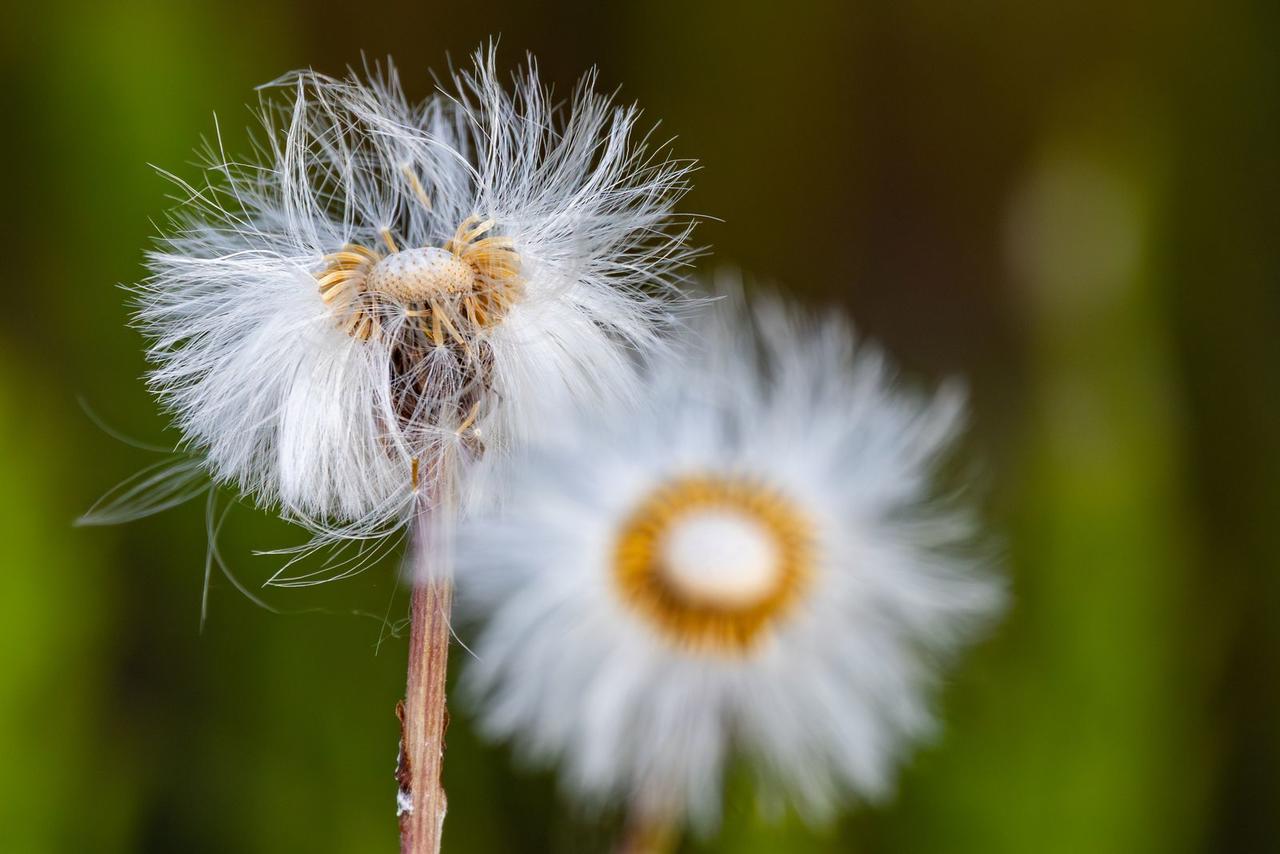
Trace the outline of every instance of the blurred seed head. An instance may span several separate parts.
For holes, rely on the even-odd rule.
[[[735,753],[749,761],[766,805],[794,805],[809,819],[821,822],[848,800],[885,795],[910,747],[933,727],[929,701],[941,664],[997,612],[1003,597],[970,505],[934,481],[963,424],[964,396],[952,383],[927,396],[896,387],[886,360],[838,319],[815,320],[765,298],[749,310],[733,282],[720,286],[729,295],[693,325],[678,355],[651,368],[645,399],[570,418],[537,447],[496,464],[506,504],[466,524],[459,543],[460,600],[481,626],[465,679],[486,733],[515,743],[533,761],[559,765],[567,790],[588,806],[621,805],[654,818],[683,817],[706,829],[717,821],[724,768]]]

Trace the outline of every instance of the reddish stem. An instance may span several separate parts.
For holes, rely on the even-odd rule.
[[[448,723],[445,694],[450,628],[452,585],[446,572],[428,572],[426,562],[437,554],[429,549],[428,521],[424,512],[420,514],[412,545],[413,586],[406,699],[396,709],[401,721],[400,759],[397,771],[401,854],[439,854],[447,804],[442,779],[445,733]]]

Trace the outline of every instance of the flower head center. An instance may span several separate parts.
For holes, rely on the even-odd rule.
[[[496,223],[473,214],[459,225],[454,235],[440,247],[429,246],[400,249],[387,228],[381,231],[387,250],[352,243],[325,257],[326,266],[315,275],[323,301],[331,305],[340,324],[351,336],[364,340],[377,339],[419,350],[424,346],[454,346],[466,351],[476,333],[500,321],[523,292],[519,257],[510,238],[491,234]],[[385,341],[384,322],[391,317],[401,317],[410,322],[399,325],[402,341]]]
[[[614,582],[621,599],[672,640],[685,647],[746,653],[804,593],[813,570],[813,532],[808,517],[787,497],[761,483],[734,477],[700,476],[671,480],[641,501],[619,531],[615,546]]]
[[[407,249],[388,255],[376,263],[368,273],[365,285],[369,291],[384,295],[406,305],[450,298],[475,291],[477,272],[473,267],[455,254],[442,248],[425,247]]]
[[[749,607],[764,600],[777,585],[781,569],[779,545],[774,534],[761,520],[738,509],[713,508],[693,511],[672,522],[661,541],[657,555],[659,568],[664,580],[676,594],[688,602],[729,609]]]

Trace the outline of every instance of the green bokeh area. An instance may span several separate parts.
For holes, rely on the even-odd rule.
[[[4,67],[7,255],[0,352],[0,852],[393,852],[396,703],[403,689],[407,599],[390,558],[341,583],[301,591],[261,588],[280,560],[254,552],[298,543],[298,532],[245,505],[232,505],[219,541],[233,577],[213,568],[202,629],[209,514],[201,500],[125,527],[74,529],[71,521],[109,487],[157,459],[104,430],[165,446],[176,441],[144,390],[141,336],[128,327],[127,295],[172,190],[149,163],[195,179],[192,150],[219,122],[232,149],[242,144],[254,87],[298,66],[338,73],[362,56],[394,56],[414,97],[431,91],[430,75],[497,33],[509,66],[531,50],[560,93],[591,65],[704,165],[684,209],[713,217],[699,231],[720,262],[738,265],[820,310],[845,312],[898,356],[908,382],[967,376],[975,401],[970,451],[982,464],[990,525],[1003,544],[1013,607],[997,631],[950,674],[941,699],[941,737],[915,754],[890,801],[856,806],[825,832],[764,821],[740,780],[730,781],[722,833],[682,845],[694,852],[1263,852],[1280,846],[1280,204],[1280,8],[1273,3],[1007,2],[740,3],[386,4],[134,1],[13,7],[0,34]],[[551,774],[513,767],[506,751],[481,744],[460,707],[448,732],[446,852],[608,851],[617,818],[579,815],[558,796]]]

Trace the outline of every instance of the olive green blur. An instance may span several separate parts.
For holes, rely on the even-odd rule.
[[[1280,847],[1280,53],[1280,6],[1272,2],[752,2],[538,3],[62,2],[8,9],[0,35],[3,68],[5,257],[0,352],[0,852],[395,852],[394,776],[407,602],[391,560],[347,581],[305,591],[261,588],[281,559],[253,552],[299,542],[298,532],[243,504],[230,511],[219,541],[235,580],[213,568],[202,630],[208,518],[202,501],[118,528],[72,528],[72,520],[108,488],[158,458],[109,434],[170,446],[176,440],[143,387],[142,337],[128,326],[127,292],[173,191],[149,163],[195,179],[192,149],[220,123],[233,157],[242,149],[254,87],[299,66],[340,74],[347,65],[392,55],[412,96],[493,34],[509,67],[530,51],[561,94],[591,65],[703,167],[683,209],[708,216],[697,236],[715,249],[705,267],[732,263],[821,310],[845,312],[899,357],[907,383],[967,376],[976,414],[967,448],[1009,571],[1013,607],[1003,624],[947,677],[939,738],[913,756],[892,801],[855,807],[826,832],[766,824],[735,777],[720,836],[683,842],[684,852],[916,852],[1150,854],[1258,852]],[[558,797],[552,775],[512,767],[508,752],[479,743],[463,708],[454,708],[447,757],[446,852],[605,852],[616,820],[578,815]]]

